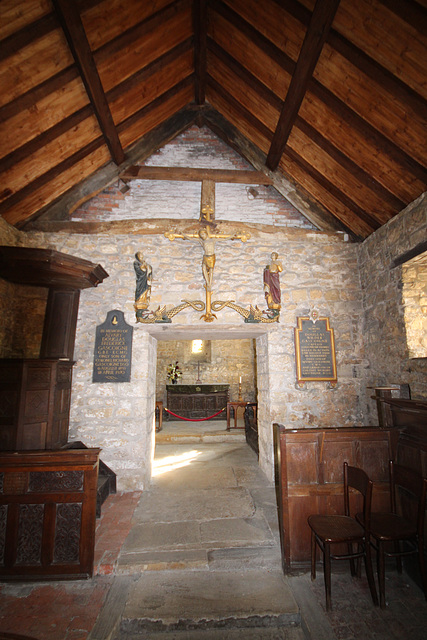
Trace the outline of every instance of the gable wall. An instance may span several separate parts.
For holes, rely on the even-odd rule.
[[[75,221],[117,221],[129,218],[140,220],[166,219],[171,220],[189,219],[197,220],[200,212],[200,201],[201,183],[196,182],[133,180],[128,183],[129,189],[124,195],[120,190],[124,185],[119,181],[74,211],[71,219]],[[313,225],[298,212],[293,205],[271,186],[217,183],[215,192],[216,206],[216,221],[239,221],[283,227],[314,229]],[[193,126],[148,158],[144,164],[150,166],[237,170],[253,170],[252,166],[231,149],[206,127]]]

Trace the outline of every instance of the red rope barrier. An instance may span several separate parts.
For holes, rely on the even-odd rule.
[[[221,409],[221,410],[214,414],[208,417],[195,419],[186,418],[178,415],[166,408],[165,409],[168,413],[182,420],[189,421],[203,421],[208,420],[218,415],[227,408],[225,407]]]

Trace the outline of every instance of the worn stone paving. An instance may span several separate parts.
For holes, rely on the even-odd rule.
[[[422,591],[404,572],[400,576],[395,569],[391,567],[386,571],[386,598],[387,608],[383,610],[373,605],[366,579],[363,575],[361,579],[352,578],[349,571],[333,571],[332,580],[332,611],[326,612],[323,576],[321,570],[313,583],[308,573],[289,578],[289,583],[300,607],[307,626],[306,635],[313,640],[425,640],[427,624],[427,604]]]
[[[167,571],[147,571],[151,584],[161,581],[160,574],[171,583],[172,575],[197,573],[203,582],[202,572],[208,569],[212,575],[232,574],[244,568],[247,576],[267,576],[273,568],[280,569],[280,554],[278,550],[277,519],[270,486],[261,484],[257,464],[249,464],[253,454],[248,447],[238,453],[239,444],[221,448],[221,455],[214,456],[214,448],[206,447],[204,453],[214,471],[210,480],[221,484],[219,469],[223,469],[228,490],[247,491],[245,500],[238,500],[243,518],[235,518],[218,504],[216,515],[225,516],[210,521],[202,503],[198,503],[198,521],[182,521],[179,528],[175,523],[166,521],[160,536],[155,523],[142,516],[145,502],[138,492],[110,496],[103,506],[102,516],[97,525],[95,557],[95,574],[92,580],[17,584],[7,583],[0,584],[0,631],[31,636],[37,640],[110,640],[127,603],[130,611],[144,581],[142,572],[132,574],[129,553],[133,553],[141,543],[139,527],[152,527],[143,537],[145,558],[154,564],[160,558],[159,567]],[[386,593],[387,607],[384,611],[373,606],[365,577],[354,580],[340,564],[339,568],[332,567],[332,612],[326,612],[322,571],[319,567],[317,581],[311,582],[309,572],[282,578],[293,594],[301,617],[301,627],[285,627],[270,629],[205,629],[156,631],[148,636],[151,640],[244,640],[387,640],[425,640],[427,624],[427,603],[420,588],[404,573],[400,577],[392,566],[386,572]],[[187,498],[192,498],[194,489],[189,487],[188,466],[184,466],[176,477],[175,493],[188,492]],[[193,483],[198,480],[206,493],[209,480],[201,471],[202,461],[194,469]],[[166,486],[165,474],[159,474],[153,488],[156,495]],[[171,452],[166,445],[157,459],[166,462]],[[179,560],[181,570],[171,571],[173,553]],[[132,624],[125,640],[145,637],[138,634],[132,635]],[[250,514],[250,502],[261,510]],[[195,450],[187,445],[181,448],[181,453]],[[175,506],[174,515],[181,514],[179,508]],[[230,611],[230,597],[228,593],[227,606]],[[225,529],[217,526],[221,519]],[[176,525],[175,533],[168,527]],[[190,553],[195,554],[193,566]],[[230,464],[235,471],[230,475]]]

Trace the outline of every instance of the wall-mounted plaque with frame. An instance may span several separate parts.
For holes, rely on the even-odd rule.
[[[297,385],[303,386],[305,382],[322,381],[330,382],[331,386],[335,386],[337,382],[337,374],[334,337],[334,332],[329,323],[329,318],[325,317],[317,317],[315,313],[310,317],[297,317],[297,326],[294,330],[295,336],[296,368]]]
[[[131,372],[132,340],[133,328],[125,322],[123,311],[115,310],[108,312],[105,322],[96,328],[96,336],[95,340],[93,374],[92,381],[100,383],[109,383],[130,382]]]

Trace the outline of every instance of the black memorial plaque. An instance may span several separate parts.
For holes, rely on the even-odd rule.
[[[132,338],[133,328],[125,322],[123,312],[115,310],[108,312],[105,322],[96,328],[96,334],[94,354],[93,382],[129,382],[131,373]]]
[[[328,381],[332,383],[337,383],[337,377],[334,338],[333,329],[330,328],[328,318],[319,318],[315,321],[308,317],[298,317],[298,325],[295,329],[295,341],[297,382],[300,384],[309,381]]]

